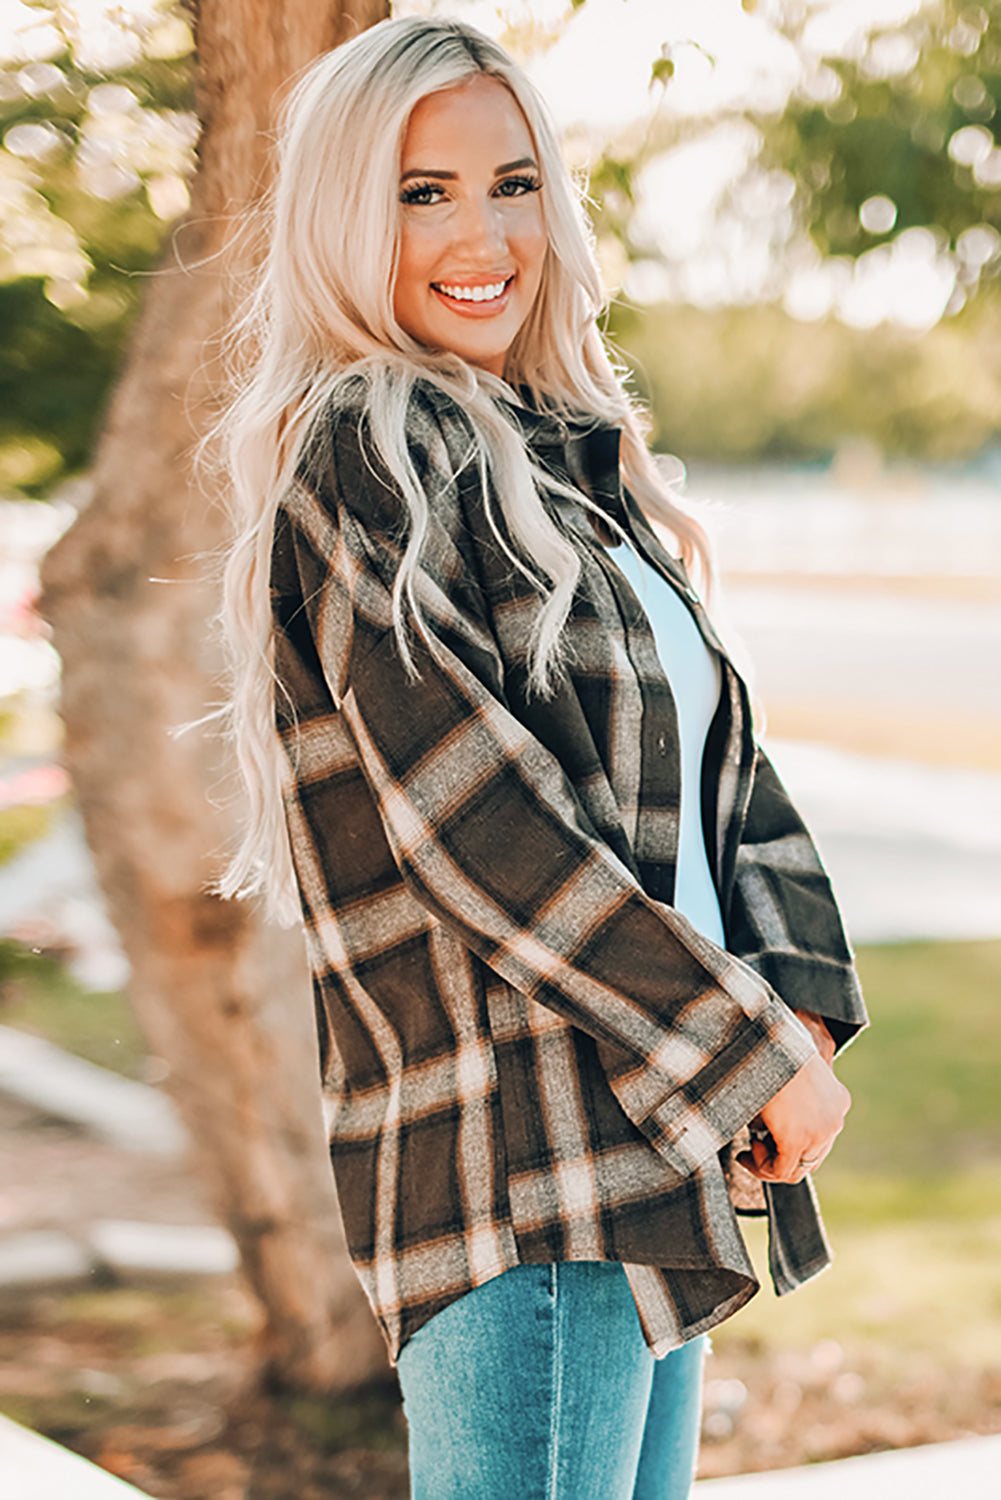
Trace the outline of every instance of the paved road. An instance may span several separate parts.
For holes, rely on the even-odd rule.
[[[764,587],[741,582],[727,589],[729,609],[757,667],[759,690],[764,700],[846,703],[886,714],[903,713],[910,721],[924,714],[965,724],[976,719],[995,726],[1001,737],[1001,602],[898,596],[889,593],[842,591],[808,586]]]
[[[825,473],[795,468],[695,469],[689,477],[688,494],[709,506],[703,513],[717,542],[731,616],[756,663],[759,692],[772,713],[790,726],[781,731],[815,739],[832,702],[855,723],[859,749],[863,734],[909,758],[962,763],[965,744],[969,764],[1001,769],[1001,459],[997,471],[968,472],[929,468],[872,476],[851,488]],[[933,755],[920,742],[933,740]]]
[[[923,939],[973,939],[1001,937],[1001,774],[933,766],[859,754],[820,745],[775,740],[765,735],[764,744],[818,842],[844,910],[850,934],[857,943]]]
[[[858,943],[926,937],[959,939],[1001,936],[1001,603],[840,592],[821,587],[769,587],[743,582],[729,591],[730,612],[755,665],[757,690],[779,735],[800,734],[805,741],[776,750],[790,788],[817,836]],[[816,741],[836,738],[891,752],[877,756],[831,748]]]

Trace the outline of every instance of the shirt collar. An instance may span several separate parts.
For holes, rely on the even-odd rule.
[[[522,384],[515,388],[493,377],[500,388],[495,395],[512,415],[537,458],[560,469],[595,502],[611,512],[621,524],[626,525],[619,466],[621,428],[605,419],[585,411],[551,412],[540,409],[531,388]]]

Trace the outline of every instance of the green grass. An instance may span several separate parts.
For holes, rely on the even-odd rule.
[[[809,1347],[830,1338],[851,1349],[879,1350],[895,1366],[920,1354],[953,1366],[998,1366],[1001,1347],[1001,1213],[995,1212],[975,1220],[921,1218],[909,1222],[842,1225],[825,1211],[833,1252],[833,1266],[792,1294],[777,1299],[767,1277],[766,1228],[761,1221],[744,1221],[745,1233],[763,1290],[712,1335],[714,1346],[722,1352],[730,1345],[749,1343],[762,1350]],[[824,1201],[822,1173],[817,1188]]]
[[[1001,1161],[1001,941],[969,943],[912,943],[866,948],[859,952],[858,961],[872,1025],[844,1054],[837,1071],[853,1096],[852,1108],[830,1165],[865,1180],[912,1178],[942,1190],[954,1176]],[[863,1187],[867,1214],[877,1206]]]

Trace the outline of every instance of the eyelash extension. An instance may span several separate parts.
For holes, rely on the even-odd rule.
[[[404,204],[420,203],[423,194],[441,190],[438,183],[428,182],[412,184],[400,192],[399,201]]]
[[[400,193],[400,202],[404,204],[421,204],[423,194],[442,190],[437,182],[427,181],[412,184]],[[526,176],[512,176],[504,178],[498,187],[502,187],[508,184],[515,184],[526,192],[538,192],[543,185],[539,178]],[[502,197],[516,196],[512,194],[503,193]]]
[[[542,186],[541,180],[537,177],[531,176],[513,176],[505,178],[499,186],[504,186],[508,184],[515,184],[521,187],[528,192],[536,192],[540,190]]]

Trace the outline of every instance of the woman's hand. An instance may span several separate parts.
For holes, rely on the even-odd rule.
[[[805,1064],[769,1102],[751,1124],[752,1137],[751,1151],[738,1154],[738,1161],[754,1175],[765,1181],[796,1183],[818,1167],[829,1152],[842,1127],[851,1099],[849,1092],[838,1080],[823,1055],[819,1055]],[[768,1136],[755,1135],[755,1127],[762,1127]]]

